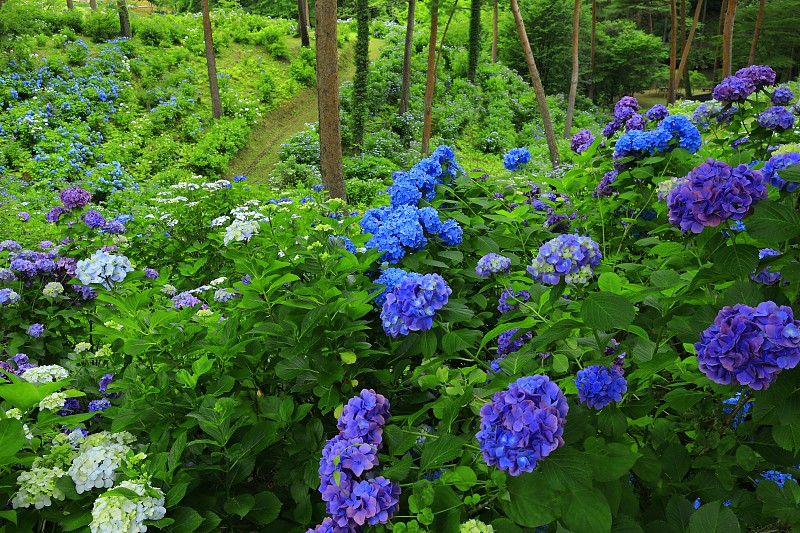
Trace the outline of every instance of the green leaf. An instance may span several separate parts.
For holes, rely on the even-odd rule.
[[[190,533],[196,530],[203,522],[203,517],[194,509],[187,507],[178,507],[178,508],[170,510],[170,517],[175,519],[175,526],[172,530],[172,533]]]
[[[453,355],[460,351],[468,349],[474,346],[481,335],[481,331],[460,329],[447,333],[442,340],[442,347],[446,355]]]
[[[166,506],[169,508],[175,507],[183,498],[185,496],[189,483],[187,482],[182,482],[171,486],[166,496]]]
[[[742,444],[737,447],[736,454],[736,461],[738,465],[748,472],[754,469],[758,460],[758,456],[753,449],[746,445]]]
[[[785,181],[794,182],[800,182],[800,164],[793,164],[795,165],[790,165],[783,169],[777,172],[778,176]]]
[[[477,476],[473,470],[466,466],[457,466],[455,469],[448,471],[443,474],[442,478],[445,483],[452,484],[459,490],[463,491],[467,491],[477,483]]]
[[[262,526],[270,523],[276,520],[282,507],[282,503],[278,497],[273,493],[269,491],[264,491],[255,495],[255,501],[253,507],[247,515],[248,520]]]
[[[278,377],[284,380],[289,380],[294,379],[307,372],[310,370],[308,357],[302,355],[289,360],[285,360],[280,362],[276,365],[275,372]]]
[[[673,496],[668,503],[665,512],[665,516],[667,520],[677,531],[677,533],[684,533],[688,531],[691,517],[695,511],[692,504],[687,500],[679,496]]]
[[[630,470],[642,454],[635,452],[625,445],[618,443],[605,443],[602,439],[591,437],[585,441],[586,454],[594,472],[594,479],[601,482],[614,481],[626,477]]]
[[[788,451],[796,451],[800,450],[800,427],[796,424],[789,424],[787,425],[776,425],[772,427],[772,436],[776,443],[784,449]]]
[[[22,423],[16,419],[10,418],[0,420],[0,458],[2,458],[4,463],[6,458],[10,459],[15,456],[17,452],[21,450],[25,445],[27,441],[25,435]]]
[[[800,214],[791,207],[769,200],[761,200],[755,206],[753,215],[746,219],[745,225],[749,234],[755,238],[771,242],[782,242],[800,235]]]
[[[255,497],[250,494],[240,494],[226,501],[224,505],[224,510],[230,514],[235,514],[242,518],[246,516],[255,505]]]
[[[396,462],[391,466],[383,469],[382,475],[391,480],[399,482],[404,481],[407,477],[413,464],[413,459],[410,454],[405,454],[401,460]]]
[[[0,511],[0,519],[6,520],[11,522],[15,524],[16,526],[17,522],[17,514],[15,510],[9,510],[5,511]]]
[[[436,352],[438,341],[436,333],[434,330],[426,330],[419,335],[419,340],[421,352],[424,358],[431,358]]]
[[[460,455],[463,451],[464,439],[451,434],[447,434],[437,439],[430,439],[423,448],[420,463],[420,467],[422,471],[432,470],[441,467],[447,462],[454,459]]]
[[[750,278],[751,273],[753,273],[758,265],[759,259],[759,249],[754,246],[746,244],[735,244],[723,247],[714,254],[713,259],[718,271],[729,276],[733,279],[745,280]]]
[[[16,379],[14,383],[5,384],[0,387],[0,398],[4,399],[20,410],[26,412],[39,403],[44,398],[50,394],[70,385],[71,382],[67,380],[57,382],[35,385],[28,382],[22,381],[18,378],[12,378],[12,380]]]
[[[200,376],[210,371],[213,366],[213,362],[204,354],[192,364],[192,370],[195,375]]]
[[[600,289],[607,292],[618,293],[622,290],[622,278],[617,274],[613,272],[603,272],[598,278],[598,285]]]
[[[606,292],[600,292],[589,295],[583,302],[580,313],[581,318],[587,326],[599,331],[607,331],[616,328],[623,328],[631,324],[635,317],[636,310],[632,303],[622,296],[617,294]]]
[[[707,393],[702,391],[695,391],[683,389],[675,389],[664,396],[666,406],[672,408],[678,413],[684,413],[708,395]]]
[[[587,455],[571,447],[561,447],[542,460],[538,467],[541,471],[542,475],[549,483],[558,488],[566,488],[590,484],[592,470],[587,460]]]
[[[533,472],[507,478],[507,488],[509,496],[508,500],[500,500],[507,517],[520,525],[533,528],[551,523],[559,517],[555,510],[559,508],[560,497],[562,493],[552,484],[547,481],[539,472]]]
[[[725,292],[723,298],[724,305],[733,306],[739,303],[755,306],[764,301],[764,297],[760,290],[758,285],[753,282],[745,281],[737,281],[730,286]]]
[[[569,361],[567,356],[561,353],[556,353],[553,357],[553,367],[554,371],[558,373],[562,373],[566,372],[569,368]]]
[[[610,533],[612,524],[611,510],[605,495],[598,489],[581,489],[570,493],[564,500],[562,520],[566,528],[573,531],[584,533]]]
[[[739,533],[740,529],[738,521],[736,517],[730,509],[721,506],[720,501],[714,501],[700,507],[692,516],[689,522],[689,528],[688,533],[711,533],[709,532]]]

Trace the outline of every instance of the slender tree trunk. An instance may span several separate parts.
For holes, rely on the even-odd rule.
[[[96,0],[90,0],[90,7],[93,11],[97,10],[97,4]]]
[[[471,0],[470,27],[468,58],[468,80],[474,83],[475,75],[480,54],[481,42],[480,36],[481,32],[481,0]]]
[[[737,0],[728,0],[728,6],[726,12],[724,34],[723,32],[722,67],[722,78],[732,75],[732,47],[734,23],[737,5]]]
[[[669,67],[669,80],[667,98],[667,103],[672,103],[675,101],[676,93],[676,72],[677,40],[677,25],[678,21],[677,16],[677,4],[676,0],[671,0],[670,4],[671,8],[670,52]]]
[[[298,25],[301,41],[301,46],[306,47],[310,47],[310,43],[307,24],[306,9],[306,4],[305,0],[297,0],[298,6]]]
[[[74,8],[74,4],[73,0],[66,0],[67,8],[69,10],[73,10]]]
[[[409,0],[407,23],[404,53],[404,58],[402,76],[402,81],[400,99],[400,104],[398,114],[402,115],[406,113],[409,107],[410,91],[410,80],[411,58],[413,50],[413,38],[414,16],[416,0]]]
[[[685,18],[686,14],[686,0],[681,0],[680,9],[680,16],[678,25],[679,31],[677,43],[681,46],[676,50],[676,54],[681,53],[682,54],[686,39],[686,22]],[[677,94],[679,91],[682,78],[678,75],[677,58],[676,61],[676,69],[673,73],[675,80],[674,85]]]
[[[538,103],[541,115],[551,162],[554,167],[560,166],[560,160],[554,130],[551,119],[544,89],[532,52],[525,28],[523,20],[520,13],[517,0],[511,0],[511,10],[515,20],[516,25],[528,68],[534,90]]]
[[[700,13],[704,3],[704,0],[698,0],[698,3],[696,7],[692,24],[689,34],[683,47],[681,59],[677,78],[680,79],[684,73],[688,73],[687,62],[696,29],[698,24]],[[691,96],[689,87],[687,83],[687,98]]]
[[[748,61],[748,65],[753,65],[755,62],[755,56],[760,32],[763,21],[763,19],[765,8],[765,0],[760,0],[759,10],[755,24],[755,27]]]
[[[653,17],[652,12],[648,12],[648,33],[652,35],[654,27],[653,26]]]
[[[346,201],[346,191],[344,182],[339,107],[337,17],[337,0],[316,0],[316,31],[317,75],[321,174],[323,183],[332,198],[340,198]]]
[[[720,43],[715,48],[713,69],[712,74],[712,82],[717,83],[717,74],[722,47],[722,41],[717,41]],[[724,40],[724,25],[727,6],[727,0],[722,0],[720,12],[720,18],[718,28],[718,35],[723,36]]]
[[[222,111],[214,55],[212,31],[209,10],[209,4],[208,0],[201,0],[203,26],[207,66],[212,107],[212,115],[214,119],[219,119],[222,115]]]
[[[369,0],[356,0],[357,38],[354,57],[355,71],[353,82],[353,143],[359,151],[363,140],[369,96],[368,92],[369,42]]]
[[[572,70],[570,84],[570,89],[567,109],[566,111],[564,137],[570,139],[578,83],[579,73],[579,46],[580,24],[580,16],[581,0],[575,0],[574,4],[573,21],[572,46]]]
[[[493,63],[497,61],[498,33],[498,21],[499,17],[498,2],[500,0],[494,0],[493,15],[493,30],[492,37],[491,60]]]
[[[596,0],[591,0],[591,24],[590,47],[590,62],[589,73],[590,81],[588,93],[588,97],[593,100],[594,96],[594,81],[595,59],[596,31]]]
[[[309,8],[309,4],[308,0],[304,0],[305,5],[305,9],[307,26],[313,28],[313,25],[311,19],[311,13]]]
[[[117,5],[120,22],[121,36],[127,38],[131,38],[132,36],[128,12],[126,4],[126,0],[117,0]]]
[[[426,156],[429,154],[432,122],[432,104],[436,81],[436,74],[435,70],[436,62],[436,49],[438,22],[438,12],[439,0],[431,0],[431,20],[428,55],[426,88],[423,117],[423,134],[421,146],[422,154]]]

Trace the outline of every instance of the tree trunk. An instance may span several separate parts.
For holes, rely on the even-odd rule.
[[[653,18],[652,11],[648,12],[648,33],[652,35],[654,30],[653,23]]]
[[[677,63],[676,59],[677,53],[677,25],[678,21],[677,16],[677,4],[676,0],[671,0],[670,4],[671,10],[670,50],[669,67],[669,77],[667,97],[667,103],[669,104],[675,102],[676,92],[676,86],[677,82],[676,77],[676,69]]]
[[[304,0],[305,5],[305,9],[307,26],[313,28],[313,25],[311,19],[311,12],[310,14],[309,4],[308,0]]]
[[[511,0],[511,10],[515,20],[516,25],[528,68],[534,90],[542,117],[542,120],[551,161],[554,168],[560,165],[560,160],[553,127],[551,120],[544,89],[532,52],[524,25],[524,22],[521,16],[517,0]]]
[[[570,84],[570,89],[567,109],[566,111],[564,137],[570,139],[578,83],[579,73],[579,46],[580,24],[580,16],[581,0],[575,0],[574,4],[573,21],[572,48],[572,70]]]
[[[748,65],[753,65],[755,62],[755,56],[760,32],[763,21],[763,19],[765,8],[765,0],[760,0],[759,10],[755,24],[755,27],[748,61]]]
[[[588,97],[593,100],[594,96],[594,80],[595,58],[596,30],[596,0],[591,0],[591,24],[590,47],[590,62],[589,73],[590,81],[588,93]]]
[[[96,0],[90,0],[90,7],[93,11],[97,10],[97,4]]]
[[[128,12],[126,4],[126,0],[117,0],[117,5],[120,22],[121,36],[127,38],[131,38],[132,36]]]
[[[309,48],[310,44],[307,24],[306,9],[306,5],[305,0],[297,0],[298,6],[298,24],[299,32],[301,40],[301,46]]]
[[[682,54],[685,45],[686,37],[686,0],[680,0],[680,14],[678,26],[679,30],[677,43],[681,46],[675,51]],[[676,70],[672,73],[675,77],[674,86],[677,94],[679,92],[681,81],[681,77],[678,75],[677,56],[676,54]]]
[[[491,60],[494,63],[497,59],[498,35],[498,21],[499,17],[498,6],[498,0],[494,0],[493,17],[493,30],[492,37]]]
[[[413,39],[414,15],[416,0],[409,0],[407,23],[404,53],[404,58],[402,76],[402,81],[400,99],[400,104],[398,114],[402,115],[406,113],[408,109],[410,96],[410,79],[411,57],[413,50]]]
[[[369,97],[368,90],[369,44],[369,0],[356,0],[357,38],[354,56],[355,72],[353,82],[353,143],[359,152],[363,139]]]
[[[728,0],[728,4],[725,19],[725,24],[723,36],[722,57],[722,78],[727,77],[731,75],[732,71],[732,44],[734,23],[737,4],[737,0]]]
[[[201,0],[203,26],[207,66],[212,107],[212,115],[214,119],[219,119],[222,115],[222,111],[214,55],[212,31],[209,10],[209,4],[208,0]]]
[[[481,42],[480,36],[481,30],[481,0],[471,0],[471,8],[468,59],[468,80],[474,83],[475,75],[480,54]]]
[[[346,191],[344,182],[339,107],[337,16],[337,0],[316,0],[316,49],[317,59],[316,64],[317,74],[320,150],[320,161],[322,181],[332,198],[340,198],[346,201]]]
[[[73,0],[66,0],[67,8],[69,10],[73,10],[74,8],[74,4]]]
[[[421,145],[422,154],[426,157],[429,153],[432,122],[432,102],[435,88],[436,78],[435,65],[436,67],[436,49],[438,22],[438,0],[431,0],[431,20],[427,68],[427,76],[423,118],[423,135]]]
[[[698,23],[701,10],[703,6],[703,0],[698,0],[698,3],[696,7],[692,24],[689,34],[683,47],[682,54],[677,79],[679,79],[686,73],[688,74],[687,62],[693,39]],[[687,98],[691,96],[690,92],[691,90],[687,81]]]

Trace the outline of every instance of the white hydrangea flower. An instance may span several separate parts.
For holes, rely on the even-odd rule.
[[[197,317],[208,317],[213,315],[213,311],[210,309],[201,309],[196,312]]]
[[[164,505],[165,501],[164,494],[160,489],[147,485],[130,481],[122,481],[118,487],[129,489],[137,493],[140,497],[135,501],[123,496],[113,494],[109,495],[104,494],[97,498],[92,509],[92,520],[90,527],[91,533],[143,533],[147,531],[147,526],[143,525],[144,520],[158,520],[164,517],[166,513]],[[148,491],[157,493],[157,497],[151,496]]]
[[[74,348],[75,353],[81,353],[87,351],[91,349],[91,344],[87,342],[81,342],[77,344],[76,344]]]
[[[223,215],[212,220],[210,224],[211,227],[218,227],[222,225],[229,220],[230,220],[230,216]]]
[[[67,398],[67,394],[63,392],[54,392],[42,399],[39,404],[39,410],[50,410],[52,411],[59,410],[63,407],[65,402]]]
[[[78,456],[73,461],[67,473],[72,479],[76,486],[76,491],[80,494],[96,488],[108,488],[112,487],[117,476],[116,472],[130,448],[129,444],[134,441],[133,436],[128,432],[114,433],[103,432],[88,436],[81,445]]]
[[[58,365],[44,365],[26,370],[20,377],[26,381],[35,384],[39,384],[60,381],[68,378],[69,375],[66,369]]]
[[[224,238],[224,245],[227,246],[233,241],[246,241],[259,232],[259,222],[252,220],[242,221],[237,219],[227,228]]]
[[[43,290],[43,295],[50,298],[54,298],[58,296],[64,292],[64,288],[62,284],[58,282],[48,282],[45,286]]]
[[[494,531],[493,526],[485,524],[484,522],[475,519],[471,519],[461,525],[460,529],[460,533],[493,533]]]
[[[215,279],[211,281],[210,282],[209,284],[213,287],[215,287],[223,283],[227,280],[227,278],[223,276]]]
[[[26,508],[32,505],[37,509],[41,509],[52,504],[52,499],[61,500],[65,500],[65,494],[55,486],[57,480],[65,474],[65,471],[58,467],[48,468],[35,465],[31,470],[20,473],[17,479],[19,490],[12,499],[12,506],[15,508]]]
[[[174,296],[177,292],[177,291],[176,287],[170,284],[166,284],[161,288],[162,292],[171,296]]]

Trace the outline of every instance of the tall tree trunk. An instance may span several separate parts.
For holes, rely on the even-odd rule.
[[[499,17],[498,2],[500,0],[494,0],[493,15],[493,30],[492,37],[491,60],[494,63],[497,59],[498,35],[498,21]]]
[[[301,41],[301,46],[305,47],[309,47],[310,45],[307,22],[306,9],[306,5],[305,0],[297,0],[298,6],[298,27],[300,35]]]
[[[432,122],[432,104],[436,81],[436,50],[438,23],[438,12],[439,0],[431,0],[431,20],[427,68],[427,75],[423,117],[423,135],[421,145],[422,154],[426,156],[429,154]]]
[[[468,70],[467,74],[470,82],[474,82],[478,62],[480,54],[481,44],[480,33],[481,35],[481,0],[471,0],[470,26],[468,58]]]
[[[590,81],[588,93],[588,97],[593,100],[594,96],[594,80],[595,58],[596,32],[596,0],[591,0],[591,24],[590,47],[590,62],[589,73]]]
[[[527,34],[525,29],[524,22],[521,16],[517,0],[511,0],[511,10],[513,14],[534,90],[538,102],[552,165],[556,167],[560,165],[560,160],[554,130],[551,119],[544,89],[532,52]]]
[[[572,46],[572,70],[570,84],[570,89],[565,119],[565,123],[564,138],[570,138],[578,83],[579,73],[579,46],[580,24],[580,16],[581,0],[575,0],[574,4],[573,21]]]
[[[359,153],[363,138],[369,97],[368,90],[369,44],[369,0],[356,0],[357,38],[354,57],[355,71],[353,83],[353,142]]]
[[[653,15],[651,10],[649,13],[648,11],[648,33],[652,35],[654,27],[653,26]]]
[[[677,41],[680,46],[676,51],[682,54],[685,45],[686,37],[686,0],[681,0],[680,11],[678,41]],[[679,92],[681,78],[678,74],[677,59],[676,62],[676,69],[673,73],[675,76],[675,80],[674,84],[676,92]]]
[[[317,75],[321,174],[323,183],[332,198],[340,198],[346,201],[346,190],[344,184],[339,106],[337,15],[337,0],[316,0],[316,60]]]
[[[413,50],[413,38],[414,16],[416,0],[409,0],[407,23],[404,53],[404,58],[402,76],[402,80],[399,109],[398,114],[402,115],[406,113],[408,109],[410,96],[410,80],[411,58]]]
[[[206,57],[212,108],[212,115],[214,119],[219,119],[222,115],[222,111],[217,77],[211,24],[209,10],[209,4],[208,0],[201,0],[202,17],[204,36]]]
[[[722,51],[722,78],[732,75],[732,53],[733,31],[737,4],[737,0],[728,0],[728,4],[726,12]]]
[[[73,0],[66,0],[67,9],[69,10],[73,10],[74,8],[74,4]]]
[[[309,4],[308,0],[304,0],[305,5],[305,9],[307,26],[313,28],[313,26],[311,18],[311,13],[309,8]]]
[[[696,29],[698,24],[700,13],[704,3],[704,0],[698,0],[698,3],[696,7],[692,24],[689,34],[683,46],[680,64],[677,78],[679,79],[686,73],[688,74],[687,62]],[[691,90],[687,82],[687,98],[691,96],[690,91]]]
[[[669,67],[669,79],[667,97],[667,104],[675,102],[676,92],[676,85],[677,81],[675,76],[676,72],[677,40],[677,25],[678,21],[677,16],[677,4],[676,0],[671,0],[670,4],[671,10],[670,50]]]
[[[90,0],[90,7],[93,11],[97,10],[97,4],[96,0]]]
[[[722,41],[721,39],[715,47],[713,68],[712,73],[712,82],[717,83],[717,73],[719,65],[719,61],[722,48]],[[720,11],[720,18],[718,28],[718,35],[724,37],[724,25],[727,6],[727,0],[722,0]]]
[[[126,4],[126,0],[117,0],[117,5],[120,22],[121,36],[127,38],[132,38],[129,16]]]
[[[755,57],[760,31],[762,26],[764,13],[765,9],[765,0],[760,0],[759,10],[755,24],[755,27],[748,61],[748,65],[753,65],[755,62]]]

